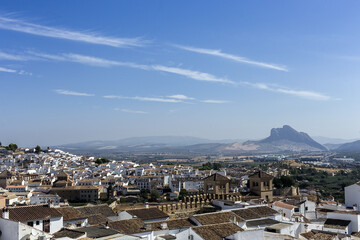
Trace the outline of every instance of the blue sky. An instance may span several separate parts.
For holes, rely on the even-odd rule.
[[[99,139],[117,139],[136,136],[153,136],[168,135],[193,136],[214,139],[255,139],[267,136],[271,128],[288,124],[313,136],[323,136],[352,139],[360,137],[360,114],[358,110],[360,82],[360,31],[360,1],[248,1],[208,1],[106,1],[106,5],[97,1],[76,1],[2,1],[0,8],[0,97],[1,104],[0,139],[4,144],[12,142],[28,146],[39,144],[48,145]]]

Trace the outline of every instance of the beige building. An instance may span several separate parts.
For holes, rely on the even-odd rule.
[[[230,179],[227,177],[217,173],[214,174],[205,178],[204,181],[204,193],[207,194],[229,194],[229,191]]]
[[[5,189],[7,186],[11,184],[11,183],[15,178],[12,174],[12,173],[7,170],[6,170],[0,173],[0,187]]]
[[[266,200],[267,201],[273,201],[273,179],[274,177],[260,170],[260,171],[257,172],[249,176],[250,190],[253,194],[255,194],[261,198]]]
[[[99,188],[95,186],[69,186],[67,187],[53,187],[50,192],[54,194],[56,193],[57,194],[61,197],[61,201],[67,200],[70,201],[92,202],[98,201],[99,197]]]
[[[57,180],[53,183],[53,187],[57,187],[55,188],[61,187],[65,187],[74,186],[73,181],[65,171],[61,171],[56,177]]]

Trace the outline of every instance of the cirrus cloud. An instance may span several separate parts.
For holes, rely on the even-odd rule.
[[[31,23],[23,20],[1,16],[0,17],[0,28],[3,29],[25,33],[35,35],[53,38],[70,40],[94,44],[111,46],[114,47],[138,47],[143,46],[148,42],[138,38],[123,38],[104,36],[97,33],[87,31],[76,31],[53,27],[37,24]]]
[[[287,67],[275,64],[262,62],[253,60],[243,57],[231,54],[225,53],[224,54],[221,50],[215,49],[209,49],[192,47],[179,45],[172,45],[180,49],[203,54],[215,56],[232,60],[238,62],[253,65],[264,68],[273,69],[275,70],[288,72],[288,71]]]
[[[63,95],[79,96],[87,96],[85,97],[96,96],[93,94],[85,93],[72,91],[59,89],[55,89],[57,90],[53,90],[57,93]]]

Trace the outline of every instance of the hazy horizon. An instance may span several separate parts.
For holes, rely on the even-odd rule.
[[[355,108],[360,101],[358,77],[360,73],[360,34],[355,31],[360,22],[360,1],[290,1],[286,2],[262,1],[231,1],[226,4],[213,1],[146,1],[142,2],[108,1],[104,4],[97,1],[72,2],[71,7],[61,2],[38,1],[34,2],[21,2],[4,0],[0,8],[0,89],[0,100],[2,104],[0,123],[0,140],[4,145],[13,142],[21,146],[48,146],[95,140],[106,140],[150,136],[190,136],[214,140],[231,139],[260,139],[268,136],[271,128],[289,125],[298,131],[305,132],[312,136],[321,136],[351,140],[360,138],[360,114]]]

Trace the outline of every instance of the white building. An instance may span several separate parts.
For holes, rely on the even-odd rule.
[[[348,207],[359,207],[360,205],[360,182],[358,182],[356,183],[351,185],[344,188],[345,194],[345,205]]]
[[[61,199],[58,195],[54,194],[35,193],[34,193],[30,198],[30,203],[31,205],[46,204],[50,203],[55,206],[58,206],[60,202],[60,198]]]
[[[1,230],[0,240],[19,240],[26,239],[33,240],[37,239],[50,240],[52,236],[50,234],[34,228],[20,222],[14,221],[8,219],[0,218],[0,232]]]
[[[328,212],[327,214],[327,218],[330,219],[346,220],[351,221],[351,222],[346,231],[348,231],[348,234],[350,234],[354,232],[359,232],[360,230],[360,212],[356,211],[342,211],[338,210],[340,211]]]
[[[277,201],[272,204],[273,209],[281,213],[283,217],[288,218],[286,219],[291,219],[291,218],[295,212],[295,207],[293,205],[278,201]]]
[[[157,208],[152,207],[152,208],[133,209],[129,210],[125,210],[123,211],[118,214],[118,219],[121,220],[125,220],[129,219],[138,218],[142,220],[145,223],[157,221],[164,221],[169,219],[169,215],[168,215]]]
[[[60,230],[63,226],[63,216],[54,208],[49,207],[49,205],[37,205],[33,206],[24,206],[4,208],[3,211],[2,216],[4,219],[8,219],[13,221],[20,222],[34,228],[51,234],[56,232]]]

